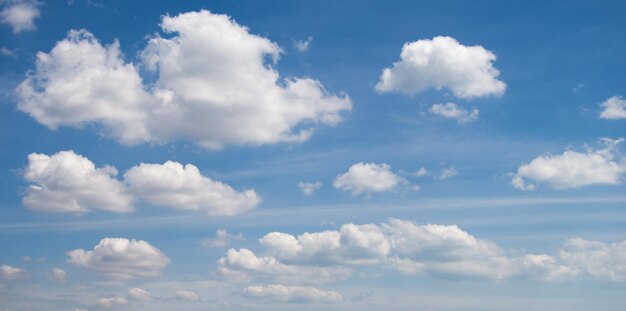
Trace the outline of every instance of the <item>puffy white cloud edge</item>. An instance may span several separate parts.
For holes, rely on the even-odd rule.
[[[168,39],[155,34],[141,53],[141,65],[157,77],[153,84],[146,84],[135,64],[124,61],[117,41],[104,46],[87,30],[73,30],[48,53],[37,53],[36,67],[16,89],[19,100],[18,108],[51,129],[66,126],[80,128],[87,124],[99,124],[106,135],[124,144],[165,143],[177,140],[189,141],[209,149],[218,149],[228,145],[258,145],[282,142],[303,142],[313,134],[315,124],[337,125],[342,119],[342,112],[350,110],[352,105],[348,96],[328,94],[319,81],[309,78],[292,78],[280,79],[277,71],[266,62],[266,57],[278,62],[281,50],[276,44],[263,37],[253,34],[226,15],[214,14],[204,10],[171,16],[164,16],[161,23],[162,31],[170,35]]]
[[[380,192],[388,192],[398,190],[401,186],[409,184],[407,180],[391,171],[391,166],[385,163],[380,164],[359,162],[351,166],[347,172],[337,175],[333,182],[333,187],[345,191],[350,192],[354,195],[363,194],[368,194]]]
[[[230,185],[203,176],[197,167],[191,164],[184,165],[169,160],[163,164],[150,164],[142,163],[126,171],[122,181],[116,179],[117,169],[111,166],[96,168],[95,163],[71,150],[59,152],[50,156],[43,154],[33,153],[28,156],[28,164],[24,171],[24,178],[32,183],[27,189],[22,201],[25,207],[44,212],[69,213],[83,213],[95,210],[101,210],[115,212],[131,212],[135,202],[141,199],[154,205],[183,210],[200,211],[210,216],[230,216],[242,213],[254,208],[262,201],[254,190],[235,191]]]
[[[498,79],[499,72],[493,65],[497,55],[481,46],[467,46],[460,44],[455,38],[444,36],[439,36],[432,39],[426,39],[405,43],[402,48],[399,61],[395,62],[390,68],[385,68],[376,87],[377,92],[398,92],[406,94],[413,94],[433,88],[438,90],[443,89],[449,89],[457,98],[473,98],[491,95],[500,96],[505,92],[506,84]]]

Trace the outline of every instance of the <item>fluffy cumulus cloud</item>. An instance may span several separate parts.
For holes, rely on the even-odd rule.
[[[122,238],[104,238],[91,250],[78,249],[67,252],[68,262],[76,266],[97,272],[97,273],[110,278],[120,280],[128,280],[140,277],[146,277],[157,276],[169,264],[169,258],[158,249],[147,242],[142,240],[130,240]]]
[[[622,138],[616,140],[604,138],[600,140],[606,147],[598,150],[588,149],[585,153],[567,149],[563,154],[537,157],[528,164],[524,164],[518,168],[517,173],[513,175],[512,185],[521,190],[535,190],[538,183],[544,183],[553,188],[559,190],[577,188],[590,185],[601,184],[616,185],[622,181],[622,177],[626,172],[626,160],[622,158],[616,158],[615,147],[623,142]]]
[[[61,151],[51,156],[34,153],[28,156],[28,165],[24,170],[24,178],[32,184],[26,190],[23,203],[26,207],[45,212],[72,213],[82,213],[92,210],[103,210],[115,212],[129,212],[133,210],[133,203],[140,199],[155,205],[177,209],[199,211],[212,216],[216,215],[227,216],[239,214],[257,206],[261,200],[254,190],[237,191],[228,185],[211,179],[202,175],[197,167],[191,164],[184,165],[169,160],[163,164],[141,164],[130,168],[123,176],[123,181],[116,179],[117,169],[111,166],[97,167],[88,159],[71,151]]]
[[[105,308],[105,309],[122,307],[130,305],[129,304],[129,302],[127,298],[123,297],[101,297],[96,300],[95,305],[98,308]]]
[[[470,111],[454,103],[449,102],[445,104],[435,104],[430,107],[429,112],[447,119],[452,119],[456,120],[460,124],[462,124],[477,121],[479,116],[479,112],[478,109],[474,108]]]
[[[238,192],[228,185],[211,179],[202,175],[196,166],[189,164],[184,166],[176,162],[168,161],[163,164],[141,164],[130,169],[124,174],[124,181],[128,186],[131,193],[152,204],[185,210],[199,210],[209,215],[232,215],[239,214],[253,208],[259,204],[261,200],[254,190],[246,190],[242,192]]]
[[[244,289],[244,292],[249,296],[264,299],[275,302],[309,303],[334,303],[341,302],[343,299],[341,295],[334,291],[327,291],[319,289],[315,287],[303,286],[287,286],[279,284],[271,284],[273,285],[259,286],[249,286]]]
[[[268,58],[276,62],[282,52],[278,46],[267,39],[253,34],[227,16],[200,11],[163,17],[161,27],[168,37],[153,36],[140,56],[145,68],[153,72],[155,82],[149,85],[145,84],[135,65],[124,61],[117,42],[103,47],[91,33],[84,30],[72,31],[48,53],[38,53],[36,68],[17,89],[20,109],[51,129],[61,126],[81,127],[87,124],[99,124],[106,135],[124,144],[135,144],[145,142],[165,143],[176,140],[190,141],[206,148],[221,148],[225,145],[257,145],[281,142],[302,142],[312,135],[315,124],[335,125],[342,120],[341,112],[352,109],[349,97],[329,94],[319,81],[308,78],[296,78],[280,79],[277,71],[267,62]]]
[[[24,171],[24,178],[32,183],[27,189],[22,201],[24,206],[36,210],[47,212],[70,213],[82,213],[92,210],[102,210],[114,212],[129,212],[133,210],[133,197],[126,190],[123,184],[116,179],[117,170],[109,166],[98,168],[88,159],[71,151],[60,151],[50,156],[43,154],[33,153],[28,156],[28,164]]]
[[[620,119],[626,119],[626,101],[620,96],[614,96],[609,98],[601,104],[602,110],[599,117],[605,119],[613,119],[611,120]]]
[[[363,193],[385,192],[397,190],[399,186],[409,184],[406,179],[393,173],[389,165],[384,163],[382,164],[360,162],[351,166],[347,172],[338,175],[333,182],[333,186],[338,189],[351,192],[354,196]]]
[[[324,266],[286,264],[281,262],[277,258],[270,256],[257,256],[254,252],[243,248],[238,250],[232,249],[228,250],[225,256],[218,260],[218,264],[217,275],[231,281],[248,282],[258,279],[266,280],[273,280],[285,283],[322,283],[341,280],[348,278],[352,272],[350,269],[340,267]]]
[[[448,89],[458,98],[472,98],[490,95],[501,96],[505,92],[506,84],[498,79],[499,71],[493,67],[493,63],[496,59],[496,55],[481,46],[467,46],[460,44],[455,38],[439,36],[431,40],[427,39],[405,43],[402,49],[399,61],[394,63],[391,68],[385,68],[375,89],[380,92],[398,92],[406,94],[412,94],[432,88],[437,89]]]
[[[28,278],[28,273],[24,270],[23,269],[4,264],[0,266],[0,280],[5,281],[12,281],[24,279]]]
[[[626,281],[626,241],[611,243],[606,243],[577,238],[568,240],[565,246],[559,253],[561,260],[567,264],[594,277],[612,280],[621,282]]]
[[[322,183],[318,181],[319,182],[299,182],[297,185],[303,195],[310,196],[317,190],[320,189],[323,185]]]
[[[479,239],[453,225],[418,225],[410,221],[391,219],[388,223],[359,225],[353,224],[345,224],[338,230],[309,233],[294,236],[288,233],[274,232],[269,233],[259,240],[266,250],[267,255],[266,259],[292,266],[309,267],[352,267],[366,265],[376,265],[394,268],[405,274],[426,274],[437,277],[450,279],[467,278],[490,279],[497,280],[513,278],[522,278],[552,281],[572,279],[576,274],[577,270],[562,264],[558,258],[543,254],[529,254],[518,251],[504,249],[489,241]]]
[[[5,2],[3,9],[0,12],[0,22],[11,27],[14,33],[18,33],[24,31],[31,31],[36,29],[34,22],[35,18],[40,17],[40,11],[38,7],[39,3],[35,1],[27,0],[9,0]]]

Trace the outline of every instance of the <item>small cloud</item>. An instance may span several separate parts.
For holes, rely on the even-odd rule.
[[[24,262],[31,262],[32,260],[33,259],[29,256],[24,256],[20,259]]]
[[[580,83],[578,84],[574,87],[572,89],[573,92],[578,92],[583,91],[581,90],[587,87],[587,85]]]
[[[455,167],[451,166],[450,167],[442,169],[441,173],[437,176],[437,179],[444,180],[442,179],[447,179],[455,176],[458,175],[458,171]]]
[[[67,273],[63,270],[59,268],[53,268],[50,273],[50,278],[55,281],[63,284],[67,282]]]
[[[298,187],[302,193],[303,194],[307,196],[311,196],[316,190],[320,189],[323,185],[321,182],[317,181],[318,182],[300,182],[298,183]]]
[[[243,238],[242,234],[240,233],[236,235],[228,232],[224,229],[217,229],[215,238],[210,238],[206,239],[201,242],[202,246],[207,247],[224,247],[229,245],[232,240],[242,240]]]
[[[620,96],[613,96],[604,101],[600,106],[604,109],[603,110],[598,118],[614,120],[619,119],[626,119],[626,101]]]
[[[192,301],[193,302],[199,301],[200,298],[198,294],[192,291],[183,290],[179,290],[177,291],[176,292],[176,298],[180,300]]]
[[[421,168],[417,170],[414,174],[416,176],[421,177],[425,176],[429,174],[428,170],[424,167],[421,167]]]
[[[6,47],[2,46],[1,48],[0,46],[0,55],[7,56],[15,56],[15,52],[12,50]]]
[[[294,49],[298,52],[301,53],[307,52],[313,39],[313,37],[308,37],[308,39],[306,40],[294,40],[293,45]]]
[[[14,33],[18,33],[24,31],[32,31],[36,29],[34,22],[34,19],[40,16],[39,4],[38,2],[25,0],[27,1],[7,1],[4,8],[0,12],[0,22],[8,25],[12,28]]]
[[[449,102],[445,104],[435,104],[430,107],[429,112],[447,119],[452,119],[456,120],[460,124],[467,123],[477,121],[479,116],[479,112],[477,108],[474,108],[470,111],[454,103]]]

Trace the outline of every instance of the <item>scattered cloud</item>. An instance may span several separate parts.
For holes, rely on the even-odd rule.
[[[528,164],[524,164],[519,167],[516,174],[513,174],[512,185],[521,190],[535,190],[538,183],[544,183],[553,188],[559,190],[578,188],[585,186],[597,184],[604,184],[615,185],[621,183],[622,175],[626,173],[626,159],[615,159],[616,155],[613,149],[625,139],[614,139],[603,138],[599,140],[607,147],[597,150],[589,149],[585,152],[579,152],[567,149],[563,154],[537,157]]]
[[[354,195],[365,193],[368,194],[376,192],[387,192],[397,190],[399,186],[409,184],[406,179],[393,173],[389,165],[384,163],[382,164],[360,162],[351,166],[347,172],[338,175],[333,182],[333,186],[338,189],[351,192]]]
[[[67,252],[68,262],[76,266],[97,272],[97,273],[110,278],[118,280],[128,280],[140,277],[146,277],[157,276],[169,264],[169,258],[157,248],[142,240],[130,240],[122,238],[104,238],[91,250],[78,249]]]
[[[457,176],[459,173],[457,169],[455,167],[451,166],[450,167],[442,169],[440,174],[437,177],[437,179],[444,180],[444,179],[448,179],[452,177]]]
[[[425,176],[429,174],[428,169],[427,171],[426,167],[422,167],[420,168],[413,174],[419,177],[421,177]]]
[[[12,50],[6,47],[2,46],[1,48],[0,46],[0,55],[9,56],[15,56],[15,52]]]
[[[452,119],[456,120],[460,124],[462,124],[477,121],[479,116],[479,110],[473,107],[471,111],[469,111],[458,105],[450,102],[445,104],[435,104],[430,107],[429,112],[447,119]]]
[[[338,293],[334,291],[327,291],[319,289],[315,287],[301,286],[287,286],[279,284],[271,284],[273,285],[257,286],[249,286],[244,289],[244,291],[248,296],[260,298],[275,302],[306,303],[314,302],[317,303],[337,303],[343,300],[342,296]]]
[[[298,183],[298,187],[304,196],[311,196],[316,190],[320,189],[323,185],[321,182],[317,181],[318,182],[300,182]]]
[[[20,1],[18,0],[9,1],[11,0],[5,2],[4,7],[0,13],[0,22],[9,25],[12,29],[14,33],[17,33],[25,31],[32,31],[36,29],[35,23],[34,22],[35,18],[39,17],[41,13],[38,7],[39,3],[35,1],[25,0]]]
[[[5,281],[13,281],[20,280],[28,278],[28,273],[24,270],[20,268],[14,267],[9,265],[3,264],[0,268],[0,280]]]
[[[92,210],[102,210],[120,213],[133,211],[133,197],[126,192],[124,185],[115,178],[117,171],[114,167],[108,166],[98,168],[88,159],[71,151],[60,151],[50,156],[44,154],[32,153],[28,156],[28,164],[24,171],[23,178],[32,183],[26,190],[26,194],[22,200],[24,206],[39,211],[61,213],[82,213]]]
[[[127,298],[123,297],[101,297],[97,299],[95,303],[96,307],[101,308],[115,308],[129,305],[129,302]]]
[[[151,293],[145,290],[140,288],[135,287],[130,289],[129,289],[127,294],[128,298],[128,299],[136,301],[144,302],[148,302],[153,300],[153,297]]]
[[[257,279],[268,280],[274,280],[283,283],[305,283],[310,284],[323,283],[345,279],[349,277],[352,273],[350,269],[338,267],[323,267],[300,265],[293,265],[285,264],[273,257],[269,256],[258,256],[250,250],[242,248],[238,250],[232,249],[228,250],[225,257],[218,259],[218,269],[216,274],[230,281],[249,282]]]
[[[213,14],[205,10],[172,16],[164,16],[161,25],[168,38],[155,35],[150,38],[146,48],[140,53],[142,65],[156,77],[154,84],[146,85],[134,64],[123,61],[118,41],[103,47],[92,34],[85,30],[73,30],[48,53],[38,52],[36,68],[17,88],[20,109],[51,129],[66,126],[81,128],[86,124],[100,124],[104,134],[124,144],[131,145],[148,142],[163,143],[179,140],[189,141],[209,149],[218,149],[228,145],[259,145],[283,142],[303,142],[312,135],[316,124],[337,125],[342,119],[341,113],[351,109],[351,100],[345,95],[329,95],[320,82],[309,78],[295,78],[279,79],[279,73],[265,61],[268,57],[277,63],[282,49],[267,39],[253,34],[226,15]]]
[[[242,213],[255,207],[260,203],[261,199],[254,190],[246,190],[242,192],[238,192],[228,185],[211,179],[202,175],[197,167],[191,164],[184,165],[172,161],[168,161],[163,164],[148,164],[142,163],[129,169],[124,175],[124,181],[128,186],[130,192],[151,204],[184,210],[201,211],[211,216],[230,216]]]
[[[564,248],[559,253],[560,260],[568,265],[595,277],[618,282],[622,282],[626,281],[626,241],[611,243],[605,243],[597,241],[592,241],[578,238],[568,240]]]
[[[603,109],[599,117],[603,119],[609,119],[613,120],[620,119],[626,119],[626,101],[620,96],[614,96],[609,98],[600,105]]]
[[[305,40],[294,40],[293,45],[294,48],[297,52],[302,53],[306,52],[309,50],[311,42],[313,41],[313,37],[309,37]]]
[[[404,43],[399,61],[394,63],[391,68],[385,68],[376,87],[377,92],[398,92],[406,94],[414,94],[432,88],[439,90],[444,88],[451,90],[454,95],[459,98],[469,98],[480,97],[489,95],[500,96],[505,92],[506,84],[498,79],[499,71],[492,66],[496,58],[495,54],[481,46],[467,46],[460,44],[455,38],[438,36],[431,40],[427,39]]]
[[[405,274],[427,274],[435,277],[451,279],[490,279],[497,280],[513,278],[522,278],[549,281],[569,280],[576,276],[577,270],[560,263],[558,258],[543,254],[530,254],[516,250],[506,250],[489,241],[479,239],[453,225],[418,225],[411,221],[392,219],[387,223],[358,225],[349,223],[342,225],[338,231],[331,230],[322,232],[304,233],[296,237],[287,233],[270,232],[259,241],[265,248],[269,257],[265,257],[267,261],[280,262],[295,267],[331,267],[335,268],[368,265],[376,265],[394,268]],[[261,265],[248,264],[261,269]]]
[[[224,229],[218,229],[216,232],[216,238],[211,238],[205,239],[200,243],[205,247],[224,247],[230,244],[231,240],[242,240],[243,238],[241,234],[236,235],[231,233]]]
[[[53,268],[50,273],[51,278],[55,281],[63,284],[67,282],[67,272],[59,268]]]
[[[193,302],[199,301],[200,299],[199,295],[196,293],[192,291],[184,290],[179,290],[177,291],[176,292],[176,298],[182,300]]]

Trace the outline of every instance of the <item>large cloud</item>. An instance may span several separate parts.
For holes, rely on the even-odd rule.
[[[245,293],[250,296],[265,299],[276,302],[286,302],[305,303],[309,302],[332,303],[341,302],[343,299],[341,295],[334,291],[327,291],[319,289],[315,287],[303,286],[287,286],[280,284],[271,284],[273,285],[257,286],[249,286],[244,289]]]
[[[145,241],[141,240],[130,240],[122,238],[104,238],[91,250],[78,249],[67,252],[68,262],[76,266],[97,272],[97,273],[110,278],[120,280],[128,280],[139,277],[144,277],[157,276],[169,264],[169,258],[158,249]]]
[[[9,25],[15,34],[24,31],[31,31],[36,29],[34,22],[34,19],[40,16],[40,11],[38,7],[39,3],[35,1],[27,0],[8,0],[5,2],[5,6],[0,13],[0,22]]]
[[[599,117],[605,119],[626,119],[626,101],[620,96],[614,96],[609,98],[600,105],[603,109]]]
[[[145,67],[156,75],[156,81],[150,86],[145,85],[134,64],[123,62],[118,42],[104,47],[87,31],[70,31],[68,38],[57,43],[49,54],[39,53],[37,57],[37,69],[18,87],[19,109],[28,113],[38,121],[52,129],[62,126],[80,127],[90,123],[101,124],[106,135],[126,144],[149,142],[162,143],[177,140],[190,141],[207,148],[220,148],[227,144],[244,145],[256,145],[281,142],[300,142],[310,138],[315,123],[334,125],[341,121],[341,111],[351,110],[351,100],[346,96],[329,95],[319,81],[308,78],[279,79],[279,74],[266,63],[267,56],[277,61],[281,52],[277,45],[265,38],[249,33],[248,29],[235,23],[227,16],[201,11],[163,17],[161,27],[171,38],[154,35],[140,55]]]
[[[457,97],[462,98],[470,98],[491,95],[500,96],[505,92],[506,84],[498,79],[499,71],[491,65],[496,59],[496,55],[481,46],[464,46],[453,38],[440,36],[434,38],[405,43],[402,49],[399,61],[394,63],[392,67],[384,69],[376,88],[380,92],[400,92],[406,94],[412,94],[432,88],[439,89],[447,88]]]
[[[50,156],[43,154],[33,153],[28,156],[28,165],[24,171],[24,178],[33,184],[27,188],[23,203],[26,207],[45,212],[74,213],[81,213],[91,210],[103,210],[115,212],[129,212],[133,210],[132,204],[133,200],[132,196],[128,194],[123,184],[116,179],[117,170],[109,166],[98,168],[88,159],[75,153],[71,150],[59,152]]]
[[[571,150],[566,150],[562,155],[540,156],[533,160],[528,164],[524,164],[518,168],[517,173],[513,175],[512,185],[517,188],[523,190],[533,190],[538,186],[534,183],[529,183],[527,179],[539,183],[544,183],[555,189],[561,190],[564,189],[579,188],[585,186],[597,184],[604,184],[615,185],[621,182],[623,174],[626,174],[626,163],[625,159],[615,159],[615,155],[614,148],[624,140],[620,139],[614,140],[606,138],[600,139],[607,147],[603,149],[595,150],[590,149],[585,152],[579,152]]]
[[[184,166],[176,162],[168,161],[163,164],[141,164],[130,169],[124,174],[124,181],[128,184],[130,192],[148,202],[157,205],[186,210],[200,210],[210,215],[233,215],[241,213],[253,208],[260,203],[260,198],[254,190],[246,190],[242,192],[238,192],[228,185],[218,181],[213,180],[202,175],[196,166],[189,164]]]
[[[388,164],[365,163],[360,162],[351,166],[346,173],[340,174],[334,179],[333,184],[335,188],[350,192],[354,195],[363,193],[384,192],[397,190],[398,187],[408,183],[408,181],[392,172]]]
[[[345,224],[337,231],[327,231],[311,233],[304,233],[296,237],[287,233],[271,232],[259,240],[273,260],[281,260],[287,264],[305,266],[317,265],[337,267],[374,264],[393,267],[403,273],[410,274],[424,273],[443,278],[477,278],[498,280],[512,278],[525,278],[551,281],[569,279],[576,275],[577,270],[561,264],[557,258],[543,254],[528,254],[502,248],[491,242],[479,239],[453,225],[418,225],[409,221],[393,219],[387,223],[359,225]]]

